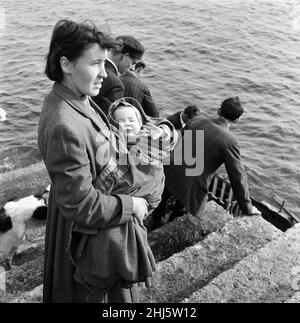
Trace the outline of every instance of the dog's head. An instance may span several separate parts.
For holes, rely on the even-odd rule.
[[[6,216],[5,210],[3,209],[1,209],[0,212],[0,233],[3,233],[9,231],[11,228],[12,230],[12,222],[10,217]]]
[[[38,208],[42,207],[46,207],[45,203],[43,199],[39,199],[35,197],[31,194],[30,196],[14,201],[7,202],[3,207],[7,216],[25,221],[29,219]]]

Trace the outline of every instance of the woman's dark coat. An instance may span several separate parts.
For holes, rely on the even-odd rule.
[[[56,82],[51,92],[45,99],[40,118],[38,133],[38,144],[51,180],[51,190],[49,200],[46,235],[44,275],[44,302],[87,302],[87,291],[80,285],[75,283],[73,276],[75,268],[71,261],[69,253],[71,229],[75,223],[88,228],[104,228],[114,225],[120,225],[132,221],[133,202],[130,196],[121,194],[114,196],[106,195],[94,188],[93,184],[104,165],[110,143],[110,126],[102,111],[91,101],[94,111],[86,103],[86,98],[79,98],[70,89]]]

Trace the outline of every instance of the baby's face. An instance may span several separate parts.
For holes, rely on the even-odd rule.
[[[133,108],[129,107],[120,107],[113,114],[114,118],[120,126],[120,131],[121,131],[128,134],[136,134],[140,131],[141,127],[140,123]]]

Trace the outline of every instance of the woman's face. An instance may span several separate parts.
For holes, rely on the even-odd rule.
[[[104,64],[107,57],[107,49],[103,49],[96,43],[84,51],[82,55],[74,61],[69,63],[68,71],[65,73],[64,82],[76,93],[80,95],[94,96],[98,95],[103,79],[107,77]]]

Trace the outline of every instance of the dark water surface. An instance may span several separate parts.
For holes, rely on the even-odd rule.
[[[273,192],[286,202],[287,207],[300,215],[300,19],[300,3],[292,0],[281,1],[233,0],[145,1],[127,0],[84,1],[38,0],[21,1],[11,0],[1,0],[0,5],[0,107],[7,111],[8,119],[0,124],[0,173],[29,165],[39,159],[36,143],[36,130],[43,99],[50,89],[51,83],[43,73],[45,61],[53,25],[61,18],[80,20],[89,18],[108,29],[116,36],[120,34],[132,34],[142,41],[147,51],[145,57],[148,66],[143,79],[149,86],[164,117],[191,104],[198,104],[204,116],[213,116],[222,100],[233,95],[238,95],[244,103],[246,111],[243,121],[232,129],[239,139],[245,164],[260,178],[267,189]]]

